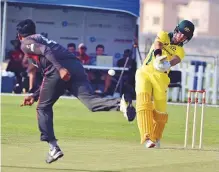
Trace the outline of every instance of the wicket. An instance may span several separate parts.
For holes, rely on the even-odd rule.
[[[192,149],[196,148],[195,147],[196,133],[196,124],[197,112],[197,108],[199,101],[198,95],[201,94],[202,96],[201,107],[202,105],[201,112],[201,117],[200,130],[199,145],[199,149],[202,149],[203,130],[204,118],[204,114],[205,100],[206,94],[205,90],[189,90],[188,92],[188,96],[187,111],[186,118],[185,133],[184,148],[187,148],[188,137],[188,133],[189,117],[190,106],[192,103],[192,97],[191,97],[193,93],[195,94],[194,101],[194,108],[193,125],[192,142]]]

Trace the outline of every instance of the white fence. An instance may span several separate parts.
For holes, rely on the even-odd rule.
[[[205,89],[206,91],[206,103],[211,104],[218,104],[219,100],[219,58],[217,57],[210,56],[192,55],[187,55],[184,61],[177,65],[172,68],[172,70],[178,70],[182,72],[182,86],[180,99],[183,103],[187,98],[187,92],[188,90],[192,90],[194,89],[194,85],[196,85],[196,89],[199,90]],[[177,88],[169,88],[168,93],[168,99],[172,101],[177,101],[177,97],[179,89]],[[194,65],[191,65],[191,61],[197,61],[206,62],[206,67],[204,72],[203,67],[202,65],[198,66],[198,72]],[[194,81],[196,78],[197,82]]]

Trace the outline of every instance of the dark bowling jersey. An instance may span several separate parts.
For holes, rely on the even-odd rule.
[[[62,66],[63,68],[64,63],[69,63],[70,58],[71,59],[75,59],[76,57],[65,48],[56,42],[47,38],[46,38],[39,34],[33,34],[35,35],[28,36],[21,40],[21,49],[24,53],[25,55],[33,65],[37,66],[45,75],[50,73],[57,69],[58,71]]]

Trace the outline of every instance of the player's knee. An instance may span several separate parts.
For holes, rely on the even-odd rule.
[[[38,104],[36,108],[37,111],[42,110],[46,109],[45,108],[45,106]]]
[[[168,119],[168,114],[166,112],[162,112],[155,110],[153,112],[153,118],[155,122],[160,123],[167,123]]]
[[[136,95],[137,96],[136,101],[136,109],[137,111],[148,110],[153,110],[154,108],[153,104],[151,100],[151,95],[149,93],[143,92]]]
[[[36,107],[36,111],[39,112],[48,112],[49,110],[49,113],[52,109],[52,107],[51,106],[47,106],[39,105]]]

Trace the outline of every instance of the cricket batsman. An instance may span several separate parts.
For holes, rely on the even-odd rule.
[[[58,99],[63,94],[65,89],[69,89],[73,95],[79,99],[91,112],[102,111],[122,111],[125,117],[130,121],[134,120],[135,116],[135,108],[131,105],[132,101],[129,96],[125,96],[121,99],[112,98],[110,99],[102,98],[94,94],[87,78],[87,75],[81,63],[73,54],[56,42],[48,39],[39,34],[36,34],[36,27],[34,21],[27,19],[20,22],[17,26],[17,32],[19,39],[21,42],[21,49],[24,53],[26,58],[28,58],[31,62],[33,64],[42,70],[44,77],[40,88],[30,96],[25,97],[22,106],[31,106],[34,102],[38,101],[37,108],[38,124],[41,135],[40,137],[41,141],[45,141],[49,143],[50,149],[46,162],[51,163],[62,157],[64,155],[57,143],[57,140],[54,133],[53,124],[53,106]]]
[[[142,66],[137,70],[136,75],[136,105],[137,121],[140,134],[141,142],[143,144],[148,148],[159,147],[161,138],[164,130],[165,125],[168,121],[167,106],[167,100],[166,95],[168,86],[170,82],[168,75],[170,68],[175,65],[181,62],[185,55],[183,45],[188,42],[192,39],[195,28],[194,24],[188,20],[184,20],[178,24],[173,33],[169,33],[164,31],[159,32],[155,40],[150,49],[149,53],[144,61]]]

